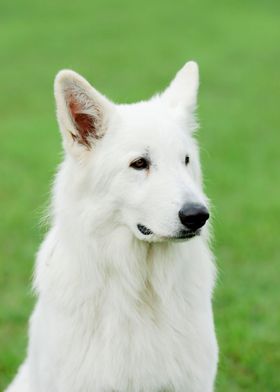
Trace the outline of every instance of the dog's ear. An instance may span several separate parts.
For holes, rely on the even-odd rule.
[[[162,93],[162,98],[167,104],[175,109],[186,111],[192,111],[196,108],[197,96],[199,84],[199,72],[197,62],[191,61],[185,64],[179,71],[166,90]]]
[[[105,132],[110,114],[113,109],[113,104],[90,85],[86,80],[76,73],[70,70],[62,70],[57,75],[55,79],[55,94],[57,109],[57,116],[59,124],[63,137],[64,145],[66,150],[76,149],[77,150],[85,149],[90,150],[95,141],[103,136]]]

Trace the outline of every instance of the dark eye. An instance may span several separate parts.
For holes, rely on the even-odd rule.
[[[137,170],[141,170],[148,169],[149,167],[149,163],[147,159],[143,158],[140,158],[136,160],[131,163],[130,166],[131,167]]]
[[[185,158],[185,163],[187,166],[190,160],[189,156],[187,155]]]

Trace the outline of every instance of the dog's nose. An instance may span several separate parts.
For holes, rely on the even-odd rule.
[[[202,227],[205,224],[209,217],[209,213],[207,209],[204,205],[192,203],[186,203],[179,212],[179,216],[180,220],[184,226],[188,229],[192,231],[195,231]]]

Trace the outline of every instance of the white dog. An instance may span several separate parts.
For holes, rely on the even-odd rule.
[[[63,139],[65,158],[56,177],[53,195],[51,228],[40,249],[37,260],[34,284],[38,300],[30,322],[29,344],[27,358],[7,392],[213,392],[218,353],[213,322],[211,296],[215,279],[215,270],[208,244],[207,226],[208,221],[207,199],[203,193],[198,150],[193,134],[196,126],[194,116],[198,86],[198,68],[195,62],[188,62],[178,73],[167,89],[147,102],[117,105],[108,100],[79,75],[69,70],[60,71],[55,80],[55,92],[58,119]]]

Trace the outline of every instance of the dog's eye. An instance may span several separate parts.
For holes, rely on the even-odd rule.
[[[189,165],[188,164],[190,160],[189,156],[187,155],[185,158],[185,165]]]
[[[137,170],[141,170],[148,169],[149,167],[149,163],[147,159],[144,158],[140,158],[136,160],[132,162],[131,161],[130,167],[131,167]]]

